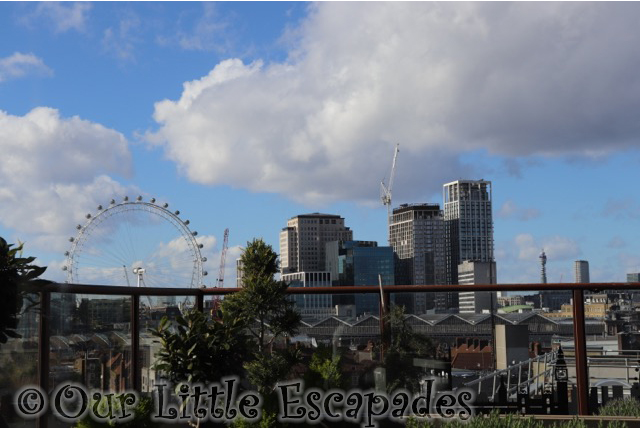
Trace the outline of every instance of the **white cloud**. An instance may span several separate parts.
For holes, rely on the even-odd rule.
[[[540,210],[533,208],[523,208],[519,207],[511,200],[506,200],[503,204],[497,214],[497,217],[506,219],[509,218],[515,218],[522,221],[525,221],[536,218],[540,216]]]
[[[45,22],[50,25],[55,33],[63,33],[71,30],[75,30],[81,32],[85,31],[87,21],[92,5],[87,2],[71,2],[67,3],[53,2],[40,2],[34,11],[23,18],[22,21],[29,26],[36,26],[40,22]]]
[[[163,146],[168,157],[176,162],[182,172],[195,182],[237,186],[256,191],[278,192],[303,202],[320,203],[336,200],[370,200],[377,197],[377,184],[387,172],[394,143],[401,143],[396,188],[410,199],[438,192],[442,182],[458,178],[473,178],[473,166],[462,167],[457,158],[463,152],[480,149],[507,157],[576,154],[594,156],[637,145],[640,129],[636,116],[640,108],[640,75],[634,72],[640,64],[640,52],[635,47],[640,31],[636,21],[640,13],[638,4],[572,3],[355,3],[329,2],[312,5],[310,15],[295,33],[296,40],[286,62],[265,64],[231,59],[221,62],[205,77],[186,83],[181,99],[157,102],[154,115],[161,128],[148,139]]]
[[[0,214],[0,223],[15,230],[22,240],[45,250],[64,250],[67,246],[66,238],[75,232],[74,227],[86,212],[93,212],[98,204],[104,204],[106,199],[137,190],[120,184],[109,175],[113,174],[128,176],[132,172],[131,157],[126,140],[122,134],[78,117],[62,118],[56,109],[37,107],[24,116],[12,116],[0,110]]]
[[[135,44],[140,41],[136,34],[140,29],[141,23],[140,19],[136,14],[129,12],[126,17],[120,20],[118,27],[114,28],[110,27],[104,30],[102,41],[102,45],[105,51],[110,54],[123,61],[135,61]]]
[[[30,74],[50,76],[53,75],[53,71],[49,67],[45,65],[44,61],[40,58],[31,53],[24,53],[16,52],[10,56],[4,58],[0,58],[0,82],[12,79],[23,77]]]
[[[574,258],[581,253],[578,243],[574,240],[570,238],[561,236],[555,236],[545,237],[540,240],[536,240],[532,235],[524,233],[516,236],[513,241],[517,250],[519,260],[537,261],[540,254],[543,249],[549,261],[569,260]]]
[[[160,36],[156,39],[160,45],[176,45],[186,50],[211,51],[223,52],[227,50],[231,43],[232,38],[230,33],[231,29],[226,18],[222,17],[214,3],[201,3],[202,9],[195,14],[184,12],[180,15],[177,24],[177,29],[173,35],[169,36]]]

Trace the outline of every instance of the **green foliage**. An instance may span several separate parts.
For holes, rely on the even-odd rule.
[[[300,322],[300,315],[294,308],[294,302],[288,299],[286,292],[288,286],[285,282],[275,280],[274,276],[278,269],[277,255],[272,248],[261,240],[254,240],[248,244],[241,258],[243,269],[243,280],[244,286],[239,292],[225,298],[222,304],[223,310],[227,311],[232,317],[245,322],[248,332],[257,340],[259,352],[264,352],[279,336],[294,335]]]
[[[343,378],[340,365],[341,359],[341,355],[333,355],[333,350],[329,347],[321,346],[313,353],[309,366],[309,370],[305,378],[305,383],[306,387],[319,387],[326,390],[333,388],[341,388],[343,385]]]
[[[634,398],[627,398],[623,399],[615,399],[607,402],[599,411],[599,415],[606,416],[625,416],[640,417],[640,401]]]
[[[12,244],[8,244],[4,239],[0,237],[0,343],[6,343],[9,338],[17,338],[21,337],[16,331],[19,316],[25,307],[25,300],[28,304],[27,308],[36,303],[24,287],[28,283],[36,285],[41,285],[49,282],[38,278],[45,272],[46,268],[33,265],[34,257],[22,258],[21,254],[23,249],[23,243],[16,247]]]
[[[404,312],[404,306],[393,306],[388,316],[388,324],[390,332],[390,344],[389,348],[384,355],[384,365],[386,370],[387,386],[387,391],[393,391],[400,388],[404,388],[414,391],[419,390],[419,381],[424,373],[423,369],[413,366],[413,358],[429,356],[434,353],[434,347],[432,342],[429,338],[413,332],[411,325],[407,322]]]
[[[218,382],[222,376],[238,374],[242,373],[242,362],[246,359],[247,351],[245,339],[242,330],[243,324],[223,313],[221,322],[209,320],[202,312],[194,310],[177,317],[175,326],[171,327],[166,317],[162,319],[159,328],[150,332],[160,339],[161,349],[157,356],[155,368],[166,373],[172,382],[177,383],[182,381],[195,382]]]
[[[275,428],[279,426],[277,419],[277,413],[273,412],[264,412],[263,410],[261,419],[257,422],[251,423],[241,418],[234,420],[230,426],[233,428]]]
[[[256,386],[257,390],[265,397],[271,393],[276,382],[285,379],[292,365],[290,360],[280,353],[276,352],[269,355],[261,354],[257,354],[254,360],[245,364],[248,379],[252,384]]]
[[[434,423],[434,421],[429,419],[418,419],[414,417],[409,417],[404,428],[432,428],[436,427],[449,428],[542,428],[546,427],[557,428],[587,428],[585,421],[576,417],[570,420],[553,422],[553,424],[545,423],[540,419],[536,419],[530,416],[523,416],[516,414],[501,415],[496,410],[489,415],[485,416],[477,416],[468,421],[463,421],[455,420],[450,422]],[[621,421],[599,421],[598,428],[627,428],[627,424]]]
[[[75,425],[74,428],[107,428],[115,426],[123,428],[153,428],[159,425],[151,420],[151,416],[154,409],[152,398],[147,397],[141,397],[133,410],[133,418],[126,422],[117,424],[115,420],[107,422],[99,422],[95,420],[89,415],[86,416]],[[101,403],[100,413],[102,414],[106,413],[106,407]],[[118,405],[119,403],[118,399],[113,401],[114,409],[119,409]],[[92,402],[90,406],[94,406]]]

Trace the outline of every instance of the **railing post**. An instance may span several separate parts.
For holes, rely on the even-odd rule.
[[[203,312],[204,310],[204,293],[200,290],[196,296],[196,308],[199,312]]]
[[[50,364],[49,360],[50,336],[50,305],[51,297],[50,292],[43,291],[39,293],[40,305],[39,327],[38,370],[38,382],[41,389],[45,394],[49,394],[49,380]],[[48,416],[49,412],[45,412],[36,420],[36,428],[47,428],[48,424]]]
[[[577,389],[578,415],[589,415],[588,396],[589,381],[588,376],[587,356],[585,330],[584,305],[583,289],[573,289],[573,315],[574,337],[574,348],[576,367],[576,379]]]
[[[131,384],[134,390],[141,393],[141,387],[140,383],[141,379],[140,372],[139,338],[139,310],[140,296],[136,294],[131,296],[131,374],[130,372],[131,380]]]

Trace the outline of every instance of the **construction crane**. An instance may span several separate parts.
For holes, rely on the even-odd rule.
[[[390,226],[392,214],[392,189],[394,180],[396,165],[397,156],[399,152],[399,144],[396,144],[392,164],[388,185],[385,185],[383,178],[380,189],[380,197],[383,204],[387,206],[388,212],[388,223]]]
[[[219,273],[217,280],[217,287],[224,287],[224,277],[226,257],[228,246],[228,242],[229,230],[227,227],[224,232],[224,236],[222,249],[220,262]]]

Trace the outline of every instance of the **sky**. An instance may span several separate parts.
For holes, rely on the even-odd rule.
[[[395,144],[399,147],[392,206],[404,203],[442,203],[442,184],[459,179],[483,179],[492,181],[496,259],[499,283],[534,283],[540,281],[538,254],[545,248],[548,282],[573,282],[573,261],[589,260],[592,282],[619,282],[640,269],[640,205],[638,184],[640,161],[640,4],[634,2],[432,3],[163,2],[29,3],[0,2],[0,235],[10,242],[25,242],[25,254],[36,256],[50,279],[65,281],[65,255],[89,212],[96,216],[98,206],[139,196],[169,203],[198,235],[208,273],[203,285],[217,285],[224,229],[230,228],[224,285],[235,285],[235,260],[248,241],[261,237],[279,252],[279,233],[291,216],[314,212],[340,214],[354,233],[354,239],[387,242],[386,209],[379,200],[380,180],[388,181]],[[102,250],[122,239],[109,228],[125,227],[142,233],[131,243],[163,254],[187,245],[143,226],[165,227],[169,224],[113,215],[113,225],[99,224],[85,242],[84,253],[100,258]]]

